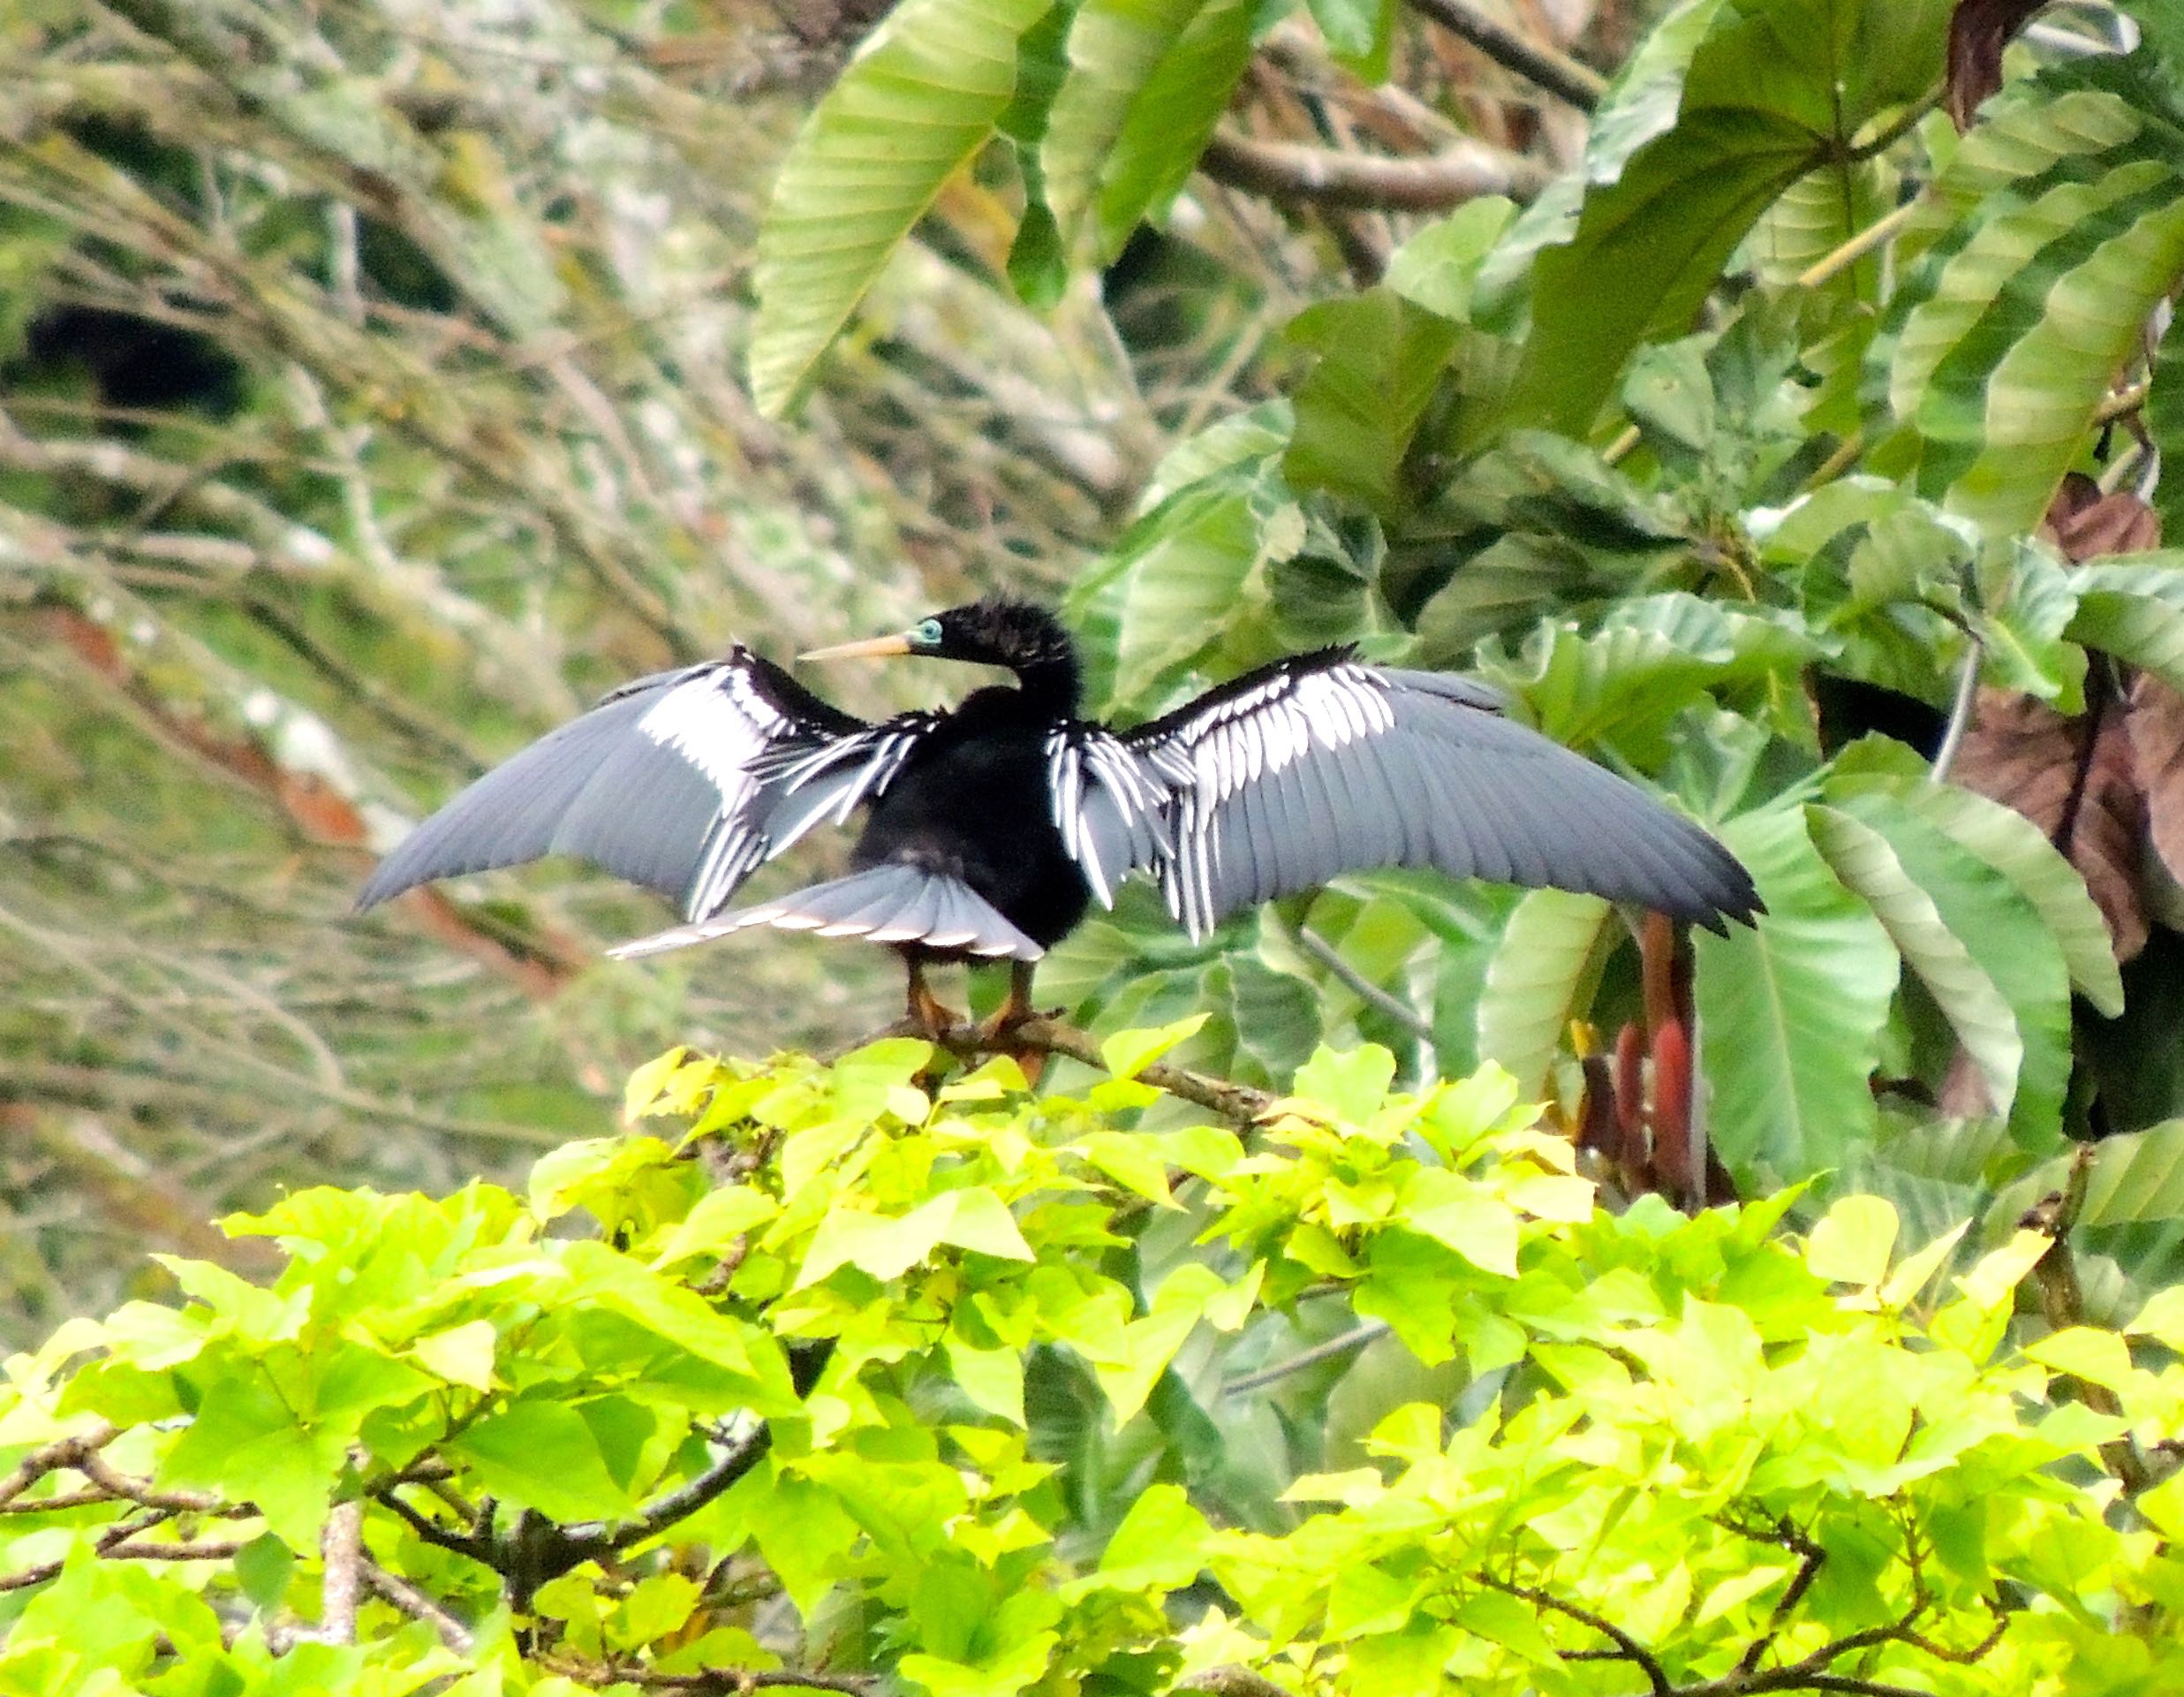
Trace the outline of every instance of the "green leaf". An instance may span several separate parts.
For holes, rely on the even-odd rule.
[[[947,1341],[948,1360],[956,1383],[975,1405],[1021,1428],[1026,1424],[1024,1400],[1024,1374],[1022,1352],[1011,1347],[981,1348],[952,1333]]]
[[[1938,235],[1894,293],[1867,359],[1870,406],[1910,426],[1916,436],[1918,488],[2001,537],[2029,531],[2080,450],[2118,372],[2135,350],[2149,314],[2184,276],[2184,129],[2163,109],[2142,57],[2097,56],[2014,84],[1988,105],[1928,193],[1931,211],[1906,243]]]
[[[1248,57],[1251,10],[1238,0],[1087,0],[1078,9],[1068,41],[1069,75],[1052,107],[1041,157],[1049,200],[1065,239],[1074,233],[1087,213],[1096,210],[1101,256],[1112,257],[1142,217],[1164,204],[1192,168]]]
[[[1141,221],[1159,222],[1195,168],[1250,59],[1253,23],[1258,11],[1252,0],[1205,0],[1138,90],[1119,135],[1104,164],[1097,205],[1100,254],[1104,260],[1117,256]]]
[[[445,1381],[481,1391],[490,1391],[494,1386],[494,1364],[498,1337],[490,1321],[480,1319],[419,1338],[411,1347],[418,1360]]]
[[[1097,1568],[1099,1584],[1118,1589],[1175,1588],[1191,1583],[1205,1563],[1205,1549],[1213,1530],[1178,1485],[1160,1483],[1149,1487],[1137,1498],[1108,1542]]]
[[[1486,196],[1468,202],[1454,212],[1425,225],[1403,243],[1390,258],[1384,278],[1386,290],[1457,325],[1468,321],[1475,282],[1481,266],[1516,211],[1515,203],[1499,196]]]
[[[1996,1111],[2006,1114],[2019,1145],[2043,1155],[2056,1144],[2073,1062],[2068,974],[2059,946],[2036,910],[2004,876],[1891,796],[1871,792],[1844,797],[1837,806],[1886,842],[1887,853],[2009,1009],[2020,1055],[2013,1089],[1998,1087],[2009,1044],[1996,1042],[1991,1006],[1981,1001],[1978,984],[1929,936],[1916,954],[1908,943],[1916,930],[1907,915],[1903,930],[1875,903],[1885,922],[1986,1075]]]
[[[1580,636],[1566,621],[1545,621],[1530,648],[1528,670],[1500,663],[1490,648],[1482,657],[1483,670],[1521,693],[1541,731],[1576,747],[1609,742],[1642,764],[1652,764],[1665,751],[1663,733],[1670,719],[1712,691],[1770,677],[1788,678],[1816,650],[1813,640],[1790,623],[1727,608],[1689,594],[1676,592],[1621,601],[1593,634]]]
[[[1582,170],[1583,201],[1568,238],[1541,247],[1533,269],[1532,326],[1510,407],[1514,419],[1583,435],[1611,391],[1626,354],[1642,340],[1664,332],[1682,333],[1737,245],[1776,200],[1815,168],[1849,158],[1855,147],[1898,110],[1923,97],[1939,72],[1946,1],[1776,0],[1774,4],[1690,6],[1680,16],[1704,32],[1680,77],[1673,58],[1628,70],[1598,117]],[[1674,99],[1674,125],[1656,133],[1663,104]]]
[[[1307,0],[1308,8],[1333,57],[1369,81],[1381,81],[1386,76],[1393,7],[1390,0]]]
[[[813,1234],[793,1287],[800,1290],[820,1282],[843,1265],[851,1265],[883,1283],[901,1277],[910,1268],[926,1261],[938,1246],[948,1244],[1007,1259],[1027,1261],[1036,1259],[1006,1207],[991,1189],[978,1186],[943,1193],[898,1218],[843,1207],[830,1210]]]
[[[1417,1171],[1401,1220],[1404,1227],[1443,1244],[1483,1270],[1512,1278],[1517,1274],[1516,1257],[1520,1241],[1518,1219],[1512,1207],[1469,1178],[1437,1169],[1425,1168]]]
[[[903,0],[874,31],[804,125],[781,170],[759,234],[753,284],[759,304],[751,337],[752,390],[760,409],[776,414],[790,407],[811,380],[815,364],[873,284],[889,256],[948,181],[989,140],[1015,93],[1018,45],[1048,10],[1052,0]]]
[[[1886,1275],[1901,1224],[1895,1208],[1884,1199],[1868,1195],[1850,1195],[1837,1201],[1811,1230],[1805,1257],[1811,1272],[1821,1278],[1866,1286],[1878,1284]]]
[[[1827,807],[1814,807],[1806,815],[1813,841],[1839,879],[1870,905],[1908,964],[1919,974],[1984,1079],[1996,1112],[2009,1114],[2026,1049],[2009,1004],[1963,943],[1950,930],[1929,893],[1911,878],[1886,837],[1849,814]]]
[[[533,1508],[554,1520],[576,1521],[628,1513],[636,1504],[607,1468],[597,1436],[575,1407],[563,1402],[540,1399],[516,1402],[476,1421],[439,1447],[450,1461],[474,1474],[479,1488],[504,1503]]]
[[[2033,908],[2063,954],[2073,985],[2103,1014],[2113,1019],[2124,1011],[2123,989],[2106,923],[2077,871],[2039,828],[2014,809],[1969,791],[1916,780],[1884,785],[1887,792],[1999,874]]]
[[[1103,1065],[1116,1079],[1135,1079],[1146,1066],[1197,1034],[1205,1025],[1210,1015],[1199,1013],[1155,1029],[1117,1032],[1101,1041],[1100,1052]]]
[[[1599,951],[1610,932],[1613,907],[1601,898],[1551,890],[1530,891],[1512,912],[1487,970],[1485,989],[1477,1006],[1478,1054],[1481,1060],[1496,1062],[1515,1077],[1521,1098],[1538,1098],[1571,1022],[1583,1014],[1598,976]]]
[[[2184,689],[2184,551],[2166,550],[2117,562],[2103,561],[2080,567],[2071,574],[2078,605],[2067,628],[2069,636],[2158,677],[2175,689]]]
[[[1734,1172],[1794,1179],[1840,1163],[1848,1152],[1870,1140],[1876,1122],[1869,1080],[1879,1057],[1879,1037],[1897,984],[1898,957],[1879,921],[1838,883],[1810,839],[1800,807],[1778,807],[1728,822],[1719,835],[1751,872],[1768,910],[1754,928],[1732,928],[1729,936],[1695,933],[1695,991],[1702,1033],[1701,1062],[1712,1093],[1710,1128],[1713,1141]]]
[[[1294,395],[1295,428],[1282,469],[1297,489],[1324,489],[1392,519],[1409,504],[1401,477],[1414,433],[1459,333],[1457,326],[1385,287],[1310,307],[1289,324],[1285,339],[1318,357]]]
[[[1322,1046],[1294,1073],[1294,1095],[1329,1110],[1339,1119],[1356,1124],[1368,1123],[1383,1104],[1394,1076],[1395,1064],[1390,1052],[1378,1045],[1366,1044],[1344,1052]]]

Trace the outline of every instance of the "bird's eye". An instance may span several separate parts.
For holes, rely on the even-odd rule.
[[[927,618],[918,625],[911,633],[913,638],[921,647],[938,647],[943,640],[943,631],[941,622],[936,618]]]

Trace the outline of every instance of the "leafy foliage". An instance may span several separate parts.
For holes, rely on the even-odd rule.
[[[731,1689],[752,1682],[903,1693],[1168,1692],[1258,1677],[1287,1692],[1698,1690],[1741,1676],[1765,1689],[2108,1692],[2176,1678],[2180,1481],[2154,1461],[2184,1433],[2184,1309],[2170,1289],[2107,1324],[2017,1325],[2013,1294],[2054,1241],[2022,1230],[1952,1277],[1954,1234],[1915,1246],[1887,1202],[1847,1198],[1798,1241],[1777,1230],[1788,1197],[1683,1219],[1653,1199],[1610,1214],[1500,1071],[1401,1093],[1386,1050],[1319,1051],[1254,1125],[1131,1129],[1161,1094],[1130,1077],[1185,1034],[1182,1027],[1112,1039],[1113,1076],[1034,1096],[1006,1058],[946,1080],[929,1044],[888,1040],[825,1065],[790,1055],[760,1066],[671,1052],[630,1080],[634,1131],[548,1154],[520,1193],[473,1184],[444,1199],[316,1188],[226,1227],[278,1245],[281,1270],[260,1287],[201,1261],[169,1261],[180,1304],[136,1301],[11,1360],[0,1408],[7,1630],[0,1680],[11,1691]],[[2104,1465],[2128,1481],[2129,1503],[2082,1481]]]

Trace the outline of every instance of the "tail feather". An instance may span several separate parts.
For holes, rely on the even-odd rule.
[[[614,947],[608,952],[619,959],[639,958],[707,941],[755,926],[810,931],[820,936],[854,936],[881,943],[921,943],[934,949],[1032,962],[1041,957],[1043,950],[980,896],[956,879],[908,865],[890,862],[710,919],[674,928]]]

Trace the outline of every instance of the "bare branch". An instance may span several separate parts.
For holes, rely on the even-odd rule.
[[[357,1610],[360,1587],[360,1564],[364,1559],[361,1541],[363,1503],[360,1498],[336,1504],[329,1511],[321,1535],[323,1570],[320,1639],[329,1644],[348,1645],[356,1642]]]
[[[1431,212],[1443,211],[1489,194],[1529,201],[1545,185],[1547,172],[1533,161],[1476,142],[1461,142],[1425,158],[1398,158],[1312,148],[1296,143],[1260,140],[1225,128],[1217,132],[1199,160],[1200,168],[1217,181],[1269,198],[1307,201],[1321,207]]]
[[[1558,49],[1524,36],[1480,9],[1470,0],[1409,0],[1413,8],[1494,61],[1572,106],[1588,112],[1595,109],[1607,87],[1606,80],[1595,71]]]
[[[359,1573],[364,1587],[410,1617],[430,1623],[449,1649],[462,1655],[469,1654],[474,1647],[473,1634],[447,1610],[410,1582],[389,1573],[366,1557],[359,1561]]]

